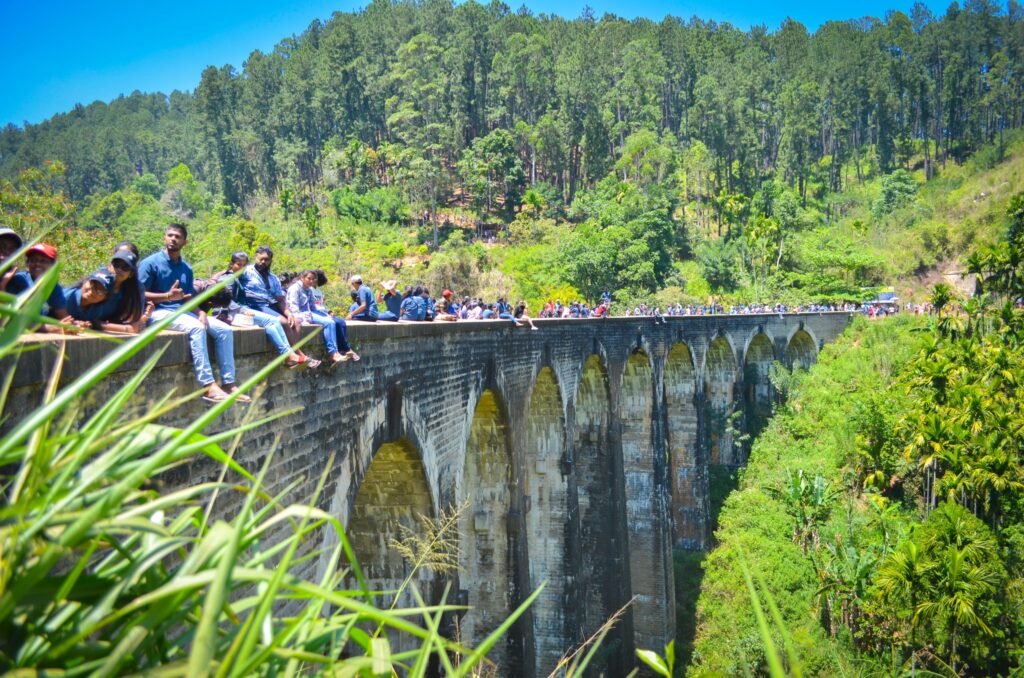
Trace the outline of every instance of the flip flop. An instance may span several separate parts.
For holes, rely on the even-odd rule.
[[[354,363],[361,359],[359,355],[354,352],[355,351],[349,350],[345,355],[346,358],[351,359]]]
[[[306,362],[309,369],[315,369],[322,364],[321,360],[309,358]]]

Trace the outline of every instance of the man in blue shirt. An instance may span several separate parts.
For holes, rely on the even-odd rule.
[[[301,325],[301,320],[290,313],[280,281],[271,271],[273,259],[273,251],[268,246],[261,246],[256,251],[253,264],[249,265],[240,279],[239,296],[238,303],[250,309],[281,318],[286,328],[296,332]]]
[[[196,379],[207,389],[203,399],[213,402],[222,401],[236,390],[232,332],[230,326],[214,318],[210,318],[202,311],[178,315],[169,328],[188,334]],[[194,294],[192,269],[181,257],[181,251],[187,242],[187,228],[181,224],[172,224],[167,227],[164,237],[165,248],[143,260],[138,267],[139,281],[145,291],[146,299],[156,305],[149,322],[156,322],[174,313]],[[223,389],[214,379],[207,347],[207,334],[214,340]],[[238,396],[239,402],[250,402],[249,397],[243,394]]]
[[[28,249],[25,254],[26,260],[26,270],[17,272],[12,276],[6,286],[6,291],[11,294],[18,295],[29,289],[40,279],[56,264],[58,254],[56,248],[46,243],[38,243]],[[64,292],[60,285],[55,285],[41,311],[42,315],[61,320],[67,317],[67,308]],[[46,332],[46,325],[41,329]]]
[[[353,290],[357,292],[356,305],[347,315],[345,319],[373,322],[377,321],[379,313],[377,303],[372,290],[368,286],[364,284],[360,275],[353,275],[350,279],[350,284]]]

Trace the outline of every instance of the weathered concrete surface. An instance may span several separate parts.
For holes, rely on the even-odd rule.
[[[545,676],[563,653],[592,633],[612,613],[635,595],[636,601],[608,642],[610,675],[626,674],[637,646],[660,650],[675,634],[671,547],[702,549],[708,542],[708,465],[743,465],[743,448],[733,444],[731,430],[763,415],[772,397],[766,374],[772,360],[805,365],[849,323],[848,313],[670,318],[663,324],[640,318],[537,321],[537,332],[500,322],[351,325],[350,338],[364,359],[357,363],[299,373],[282,370],[272,376],[254,405],[235,407],[213,430],[238,424],[248,416],[297,407],[296,413],[248,435],[236,459],[254,471],[277,444],[270,481],[272,491],[300,479],[290,501],[309,501],[319,476],[326,471],[328,484],[318,503],[346,523],[373,585],[393,589],[408,571],[389,544],[401,526],[416,528],[416,514],[468,503],[459,520],[463,551],[460,573],[452,582],[473,608],[458,626],[463,639],[473,643],[495,627],[530,591],[547,581],[545,592],[494,656],[506,676]],[[174,391],[180,394],[196,389],[184,335],[167,334],[167,349],[136,398],[142,409]],[[49,337],[40,348],[21,357],[7,414],[16,417],[40,397],[42,379],[56,352]],[[236,332],[237,370],[243,380],[273,357],[261,330]],[[110,349],[107,341],[73,337],[66,339],[65,382],[88,368]],[[211,464],[199,462],[163,480],[170,486],[199,482],[219,472]],[[97,403],[109,397],[146,358],[142,355],[93,391]],[[184,425],[205,407],[197,399],[165,418],[164,424]],[[422,590],[434,595],[439,586],[422,575]],[[316,577],[317,562],[308,563],[309,575]]]

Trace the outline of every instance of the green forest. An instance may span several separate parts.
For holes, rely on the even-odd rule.
[[[207,67],[194,91],[130,95],[77,107],[37,125],[8,126],[0,132],[0,218],[33,234],[28,203],[45,200],[64,227],[53,236],[66,251],[69,272],[90,270],[103,244],[131,237],[145,250],[156,248],[161,224],[185,219],[194,235],[188,256],[204,275],[222,268],[230,249],[277,246],[279,268],[322,267],[336,278],[354,272],[479,294],[592,299],[607,290],[618,299],[671,303],[857,300],[881,285],[918,286],[913,277],[959,259],[978,242],[992,243],[1005,222],[999,207],[1019,169],[1019,129],[1024,121],[1024,10],[1013,0],[1005,6],[978,0],[936,15],[923,5],[877,18],[825,23],[812,33],[792,20],[773,31],[678,17],[630,20],[587,12],[571,20],[498,3],[376,0],[358,12],[339,12],[265,53],[255,50],[241,66]]]
[[[1009,675],[1020,671],[1024,652],[1024,469],[1020,454],[1024,373],[1024,320],[1019,301],[1024,295],[1024,193],[1009,202],[1010,229],[998,245],[975,252],[967,266],[981,279],[980,293],[954,312],[952,290],[940,284],[933,292],[933,303],[944,312],[930,318],[910,317],[882,322],[858,321],[841,340],[825,349],[813,371],[777,380],[788,401],[755,443],[738,490],[729,496],[720,516],[717,548],[706,558],[690,673],[735,675],[767,669],[773,658],[792,675]],[[779,613],[767,634],[758,631],[754,604]],[[757,574],[758,604],[742,585],[744,569]]]

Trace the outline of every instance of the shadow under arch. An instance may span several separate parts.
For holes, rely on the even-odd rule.
[[[805,329],[799,329],[791,337],[785,349],[784,360],[785,364],[791,369],[797,368],[808,369],[816,362],[818,352],[816,343],[810,334]]]
[[[417,449],[406,437],[396,441],[384,443],[377,449],[358,489],[346,529],[346,533],[371,589],[375,591],[393,591],[399,589],[411,574],[425,601],[432,602],[439,598],[436,579],[428,569],[422,569],[414,573],[411,566],[393,545],[393,541],[405,539],[409,534],[423,535],[422,517],[434,518],[433,504],[425,470]],[[404,649],[416,647],[414,638],[403,642],[402,636],[389,636],[393,648]],[[399,606],[416,604],[411,590],[405,589],[398,602]],[[393,595],[385,595],[379,604],[387,607],[394,599]]]
[[[664,386],[667,416],[667,436],[672,494],[673,538],[675,547],[691,550],[702,550],[706,544],[707,483],[706,469],[702,459],[698,458],[699,448],[698,413],[696,404],[697,386],[697,374],[690,348],[685,342],[677,342],[669,351],[665,367]]]
[[[566,615],[567,582],[575,573],[569,571],[570,559],[564,557],[568,542],[569,511],[567,478],[562,472],[565,438],[565,422],[559,385],[552,367],[544,366],[538,373],[530,395],[525,428],[524,486],[527,513],[525,518],[530,590],[534,590],[546,581],[547,585],[532,607],[534,651],[534,675],[545,676],[552,671],[571,642]]]
[[[737,374],[737,362],[732,346],[724,336],[719,335],[712,340],[708,347],[705,359],[705,399],[707,410],[707,426],[710,456],[709,463],[713,465],[734,465],[736,461],[733,446],[732,418],[735,408],[735,385]]]
[[[770,372],[776,358],[772,342],[764,332],[759,332],[752,339],[747,348],[744,359],[744,401],[746,409],[746,431],[753,437],[761,433],[771,416],[774,399],[774,388],[771,383]],[[745,457],[749,452],[749,444],[745,446]]]
[[[460,517],[460,587],[469,591],[469,610],[461,621],[461,638],[473,648],[505,621],[511,612],[514,573],[509,535],[509,515],[512,493],[512,467],[508,434],[508,419],[500,398],[490,389],[484,389],[475,406],[468,436],[459,503],[468,502]],[[503,671],[514,670],[509,657],[510,634],[506,634],[503,642],[499,642],[489,653],[489,658]]]

